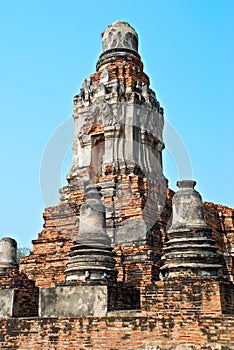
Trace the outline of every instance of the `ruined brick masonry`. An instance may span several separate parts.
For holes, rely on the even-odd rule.
[[[219,349],[234,350],[234,210],[225,206],[204,202],[195,188],[196,183],[189,178],[178,182],[178,192],[174,193],[169,189],[163,171],[162,153],[164,148],[163,133],[164,113],[154,91],[150,89],[150,82],[138,52],[138,34],[127,22],[117,21],[108,27],[102,35],[103,51],[98,60],[95,73],[84,79],[81,90],[74,98],[74,109],[73,113],[75,128],[72,165],[67,177],[68,184],[60,190],[60,203],[56,206],[44,209],[44,228],[34,241],[30,255],[21,259],[19,266],[16,261],[16,242],[8,237],[0,240],[0,349],[81,349],[153,349],[162,350]]]

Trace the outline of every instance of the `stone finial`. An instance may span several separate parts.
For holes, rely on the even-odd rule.
[[[74,240],[74,245],[71,249],[70,258],[67,264],[67,268],[65,271],[66,277],[66,281],[97,282],[101,282],[114,281],[117,273],[114,269],[115,263],[113,256],[111,244],[111,240],[106,232],[105,225],[105,209],[100,200],[100,191],[101,187],[95,184],[86,186],[84,197],[85,201],[80,210],[80,220],[79,231]]]
[[[17,243],[14,239],[7,237],[5,237],[0,240],[0,270],[7,268],[14,268],[18,267],[17,260],[16,261],[17,249]]]
[[[212,230],[207,225],[204,218],[202,198],[198,192],[194,190],[195,181],[186,180],[177,182],[179,190],[173,197],[172,206],[173,214],[172,224],[167,232],[168,238],[162,259],[164,266],[160,269],[165,277],[202,276],[209,276],[214,277],[222,275],[222,268],[221,257],[214,245],[214,241],[212,238]]]
[[[108,26],[107,30],[102,34],[102,42],[103,52],[113,49],[129,49],[138,52],[138,36],[136,32],[127,22],[123,21],[117,21],[112,24]]]
[[[131,60],[135,62],[139,67],[143,66],[141,62],[140,57],[138,53],[138,36],[136,32],[127,22],[121,21],[117,21],[107,27],[107,29],[102,33],[102,45],[103,51],[98,60],[96,67],[98,71],[103,68],[112,62],[116,62],[116,59],[122,59],[124,65],[124,60]]]
[[[202,199],[199,193],[194,189],[196,182],[192,180],[183,180],[176,183],[179,188],[178,192],[174,195],[172,203],[173,216],[172,220],[172,224],[168,231],[169,232],[173,231],[190,230],[192,227],[197,228],[208,228],[204,218],[204,211],[203,206]]]

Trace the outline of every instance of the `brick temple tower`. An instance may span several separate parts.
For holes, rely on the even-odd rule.
[[[162,227],[166,225],[160,217],[167,201],[167,182],[162,171],[162,151],[164,147],[162,135],[164,120],[163,111],[156,97],[155,92],[151,90],[148,76],[144,73],[142,61],[138,53],[138,34],[127,22],[117,21],[108,27],[102,35],[102,43],[103,51],[98,60],[95,73],[84,80],[79,94],[74,97],[74,113],[75,129],[72,166],[67,176],[68,185],[60,190],[62,200],[58,206],[46,209],[44,216],[45,220],[44,229],[39,235],[38,239],[33,241],[33,251],[28,259],[23,262],[22,269],[34,279],[38,286],[52,286],[63,280],[63,276],[56,273],[64,270],[67,259],[67,254],[79,227],[79,211],[83,200],[84,188],[90,184],[99,184],[102,189],[102,201],[106,208],[106,229],[117,254],[118,279],[127,282],[139,283],[144,280],[149,282],[158,276],[159,266],[158,262],[162,247],[161,236]]]
[[[72,167],[67,177],[70,186],[75,185],[82,189],[87,183],[99,183],[103,189],[103,194],[108,212],[108,232],[113,241],[117,244],[128,243],[141,240],[150,240],[152,236],[150,232],[155,222],[155,217],[159,217],[165,203],[166,193],[166,181],[162,171],[162,150],[164,146],[162,134],[164,119],[162,110],[154,92],[149,88],[149,79],[143,70],[143,66],[138,51],[138,36],[134,29],[126,22],[118,21],[109,26],[102,36],[103,52],[100,56],[96,66],[97,71],[88,78],[84,80],[81,91],[74,99],[74,110],[75,130]]]
[[[225,206],[202,202],[202,198],[195,188],[196,182],[191,179],[182,179],[176,183],[180,189],[174,194],[167,186],[167,181],[163,175],[162,156],[164,145],[162,136],[164,120],[163,111],[152,90],[138,52],[138,35],[127,22],[117,21],[108,27],[102,35],[103,51],[98,60],[95,73],[85,79],[79,94],[74,97],[74,114],[75,127],[72,165],[67,176],[68,184],[60,190],[61,197],[58,205],[46,209],[44,213],[44,227],[34,242],[30,255],[16,262],[17,243],[8,236],[0,240],[0,348],[39,349],[101,349],[216,350],[234,350],[234,210]]]

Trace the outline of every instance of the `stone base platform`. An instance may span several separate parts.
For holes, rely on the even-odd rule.
[[[95,317],[106,316],[108,311],[117,310],[140,309],[140,292],[136,288],[129,286],[121,286],[121,284],[117,284],[115,285],[66,285],[47,288],[40,288],[39,297],[39,315],[42,317],[60,317],[95,316]]]

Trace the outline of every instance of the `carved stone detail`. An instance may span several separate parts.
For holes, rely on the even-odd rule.
[[[105,68],[102,72],[100,76],[100,83],[107,83],[109,80],[109,74],[107,69]]]

